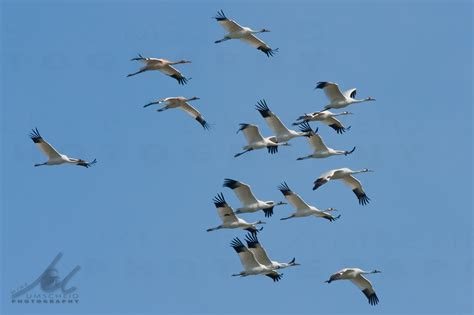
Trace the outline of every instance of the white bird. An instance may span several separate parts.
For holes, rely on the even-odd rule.
[[[146,107],[156,104],[160,104],[164,103],[166,105],[156,111],[161,112],[168,109],[176,108],[180,108],[190,115],[201,124],[204,129],[209,129],[210,127],[208,123],[204,119],[201,113],[187,102],[201,99],[198,97],[193,97],[189,98],[181,97],[169,97],[153,101],[143,106]]]
[[[133,76],[146,71],[157,70],[177,80],[180,85],[186,84],[190,78],[184,77],[182,73],[172,66],[179,64],[191,63],[191,61],[186,60],[182,60],[174,62],[165,59],[151,58],[146,58],[139,54],[137,58],[132,58],[131,61],[140,61],[146,64],[140,70],[134,73],[128,74],[127,77]]]
[[[308,132],[300,132],[288,129],[281,121],[269,108],[265,100],[261,100],[257,103],[256,108],[260,113],[275,136],[269,139],[278,143],[282,142],[286,142],[294,138],[298,137],[307,136]]]
[[[282,218],[280,220],[286,220],[292,218],[304,217],[311,216],[320,217],[328,220],[331,222],[339,219],[342,215],[334,216],[329,213],[331,211],[335,211],[335,208],[327,208],[326,210],[322,211],[313,206],[308,204],[297,194],[290,189],[286,182],[284,182],[277,187],[282,193],[288,201],[296,210],[296,211],[288,217]]]
[[[322,110],[324,111],[315,112],[311,113],[298,117],[297,122],[293,123],[293,125],[298,125],[304,122],[316,121],[320,121],[332,128],[339,134],[343,133],[351,128],[351,126],[346,127],[335,117],[345,115],[352,115],[353,113],[346,111],[339,113],[333,113],[328,110]]]
[[[215,43],[220,43],[232,39],[239,39],[265,53],[268,57],[273,56],[276,51],[278,51],[278,48],[272,49],[264,42],[258,38],[254,35],[259,33],[270,32],[268,29],[254,30],[248,27],[243,27],[234,21],[227,18],[222,10],[217,13],[215,17],[218,23],[226,29],[228,33],[220,40],[215,41]]]
[[[283,275],[262,264],[257,260],[252,252],[241,242],[239,238],[234,238],[231,243],[231,245],[238,254],[242,264],[245,270],[237,274],[233,274],[232,276],[240,276],[242,277],[254,275],[264,275],[269,277],[275,282],[279,281]]]
[[[30,137],[33,141],[43,152],[48,157],[48,161],[44,163],[34,165],[35,167],[45,165],[58,165],[66,163],[82,166],[87,168],[95,164],[97,161],[95,158],[92,162],[88,162],[82,159],[71,158],[65,155],[60,153],[52,146],[42,138],[37,128],[34,128],[30,134]]]
[[[277,269],[283,269],[288,267],[297,266],[301,264],[295,262],[295,257],[290,262],[286,263],[282,263],[275,261],[270,260],[264,248],[260,244],[256,234],[247,234],[245,240],[249,250],[253,253],[257,261],[267,267],[274,270]]]
[[[241,126],[237,132],[242,131],[248,143],[247,145],[243,147],[243,152],[238,153],[233,156],[237,157],[243,154],[254,150],[266,148],[270,154],[278,153],[278,146],[289,146],[289,144],[285,142],[286,143],[278,143],[272,140],[273,137],[264,138],[261,134],[259,130],[258,126],[250,124],[242,123],[239,125]]]
[[[249,223],[242,219],[237,217],[230,206],[226,202],[222,193],[216,196],[213,200],[219,216],[222,221],[222,224],[214,228],[207,229],[207,233],[208,232],[220,229],[231,229],[240,228],[248,231],[252,233],[256,233],[263,228],[257,229],[256,225],[265,224],[265,222],[259,220],[255,222]]]
[[[348,155],[353,153],[356,147],[354,146],[352,150],[349,151],[345,150],[337,150],[327,147],[323,140],[317,132],[318,128],[313,131],[306,121],[305,123],[301,124],[300,129],[303,132],[307,133],[308,142],[313,149],[313,153],[309,155],[302,157],[297,158],[297,160],[302,160],[312,158],[326,158],[335,155]]]
[[[374,290],[370,281],[362,275],[367,274],[381,273],[381,271],[375,270],[370,272],[362,270],[358,268],[345,268],[330,276],[330,280],[324,281],[327,283],[331,283],[332,281],[343,280],[349,280],[359,288],[364,294],[367,297],[369,304],[374,305],[378,304],[379,300]]]
[[[343,108],[348,106],[348,105],[370,101],[375,101],[375,98],[369,97],[362,99],[355,99],[356,94],[356,90],[355,88],[342,92],[337,84],[332,82],[318,82],[315,89],[323,89],[323,90],[330,101],[330,103],[323,108],[326,110],[332,108]]]
[[[369,172],[374,172],[366,168],[360,170],[354,171],[348,168],[341,168],[339,169],[334,169],[324,173],[315,180],[313,190],[315,190],[326,183],[331,180],[340,179],[349,186],[357,197],[360,205],[365,205],[369,203],[370,199],[366,194],[363,189],[361,183],[352,175],[355,174]]]
[[[271,217],[273,214],[273,209],[275,206],[287,204],[285,202],[265,201],[258,200],[253,194],[249,185],[242,182],[231,179],[225,178],[223,186],[232,189],[243,206],[239,208],[235,211],[236,214],[243,213],[252,213],[261,210],[265,213],[265,217]]]

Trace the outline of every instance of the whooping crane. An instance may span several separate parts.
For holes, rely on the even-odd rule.
[[[204,129],[209,129],[210,127],[208,123],[204,119],[200,112],[188,103],[189,101],[198,100],[201,98],[197,97],[193,97],[189,98],[181,97],[169,97],[165,98],[143,105],[146,107],[156,104],[160,104],[165,103],[165,106],[157,110],[159,112],[169,109],[174,108],[179,108],[183,110],[190,115],[201,124]]]
[[[231,243],[231,245],[238,254],[242,264],[245,270],[237,274],[233,274],[232,276],[240,276],[242,277],[254,275],[264,275],[270,277],[274,282],[278,282],[282,278],[283,274],[278,273],[270,268],[265,266],[259,262],[251,251],[241,242],[239,238],[234,238]]]
[[[233,156],[237,157],[243,154],[251,151],[259,149],[266,148],[270,154],[278,153],[278,146],[289,146],[289,144],[285,142],[286,143],[278,143],[270,139],[273,137],[262,138],[264,137],[260,133],[258,126],[250,124],[242,123],[239,125],[241,126],[237,132],[242,131],[248,143],[247,145],[243,147],[243,152],[238,153]]]
[[[339,219],[342,215],[334,216],[329,213],[331,211],[335,211],[335,208],[327,208],[326,210],[322,211],[313,206],[309,205],[297,194],[290,189],[286,182],[284,182],[278,186],[278,188],[293,207],[296,211],[288,217],[282,218],[280,220],[286,220],[291,218],[306,217],[312,215],[316,217],[320,217],[328,220],[331,222]]]
[[[132,58],[131,61],[140,61],[146,64],[140,70],[134,73],[128,74],[127,77],[133,76],[143,72],[153,70],[157,70],[177,80],[180,85],[186,84],[190,78],[184,77],[181,72],[180,72],[175,68],[171,65],[190,63],[192,62],[187,60],[182,60],[174,62],[165,59],[151,58],[146,58],[139,54],[137,58]]]
[[[223,186],[232,189],[243,206],[235,211],[236,214],[242,213],[246,213],[255,212],[261,210],[265,213],[265,217],[271,217],[273,214],[273,209],[275,206],[287,204],[285,202],[265,201],[258,200],[253,194],[249,185],[242,182],[231,179],[225,178]]]
[[[313,131],[307,122],[300,125],[300,130],[308,134],[308,142],[313,149],[314,150],[312,154],[302,157],[297,158],[297,160],[302,160],[312,158],[326,158],[335,155],[348,155],[353,153],[356,147],[354,146],[352,150],[348,151],[344,150],[337,150],[327,147],[322,139],[317,132],[318,132],[318,128]]]
[[[58,165],[66,163],[74,164],[88,168],[95,164],[96,164],[97,160],[95,158],[92,162],[88,162],[82,159],[71,158],[65,155],[60,153],[52,146],[42,138],[37,128],[34,128],[30,134],[30,137],[37,146],[47,155],[48,159],[45,163],[37,164],[34,165],[35,167],[45,165]]]
[[[214,228],[207,229],[207,233],[208,232],[220,229],[231,229],[240,228],[248,231],[255,234],[263,228],[257,229],[255,225],[264,224],[266,223],[260,220],[255,222],[249,223],[242,219],[237,217],[230,206],[226,202],[222,193],[219,193],[213,200],[219,216],[222,221],[222,224]]]
[[[298,125],[304,122],[316,121],[320,121],[332,128],[339,134],[343,133],[351,128],[351,126],[345,128],[339,120],[334,117],[338,116],[347,115],[352,115],[353,113],[346,111],[339,113],[333,113],[328,110],[322,110],[324,111],[315,112],[298,117],[297,122],[293,123],[293,125]]]
[[[290,262],[286,263],[282,263],[275,261],[270,260],[265,250],[261,245],[256,235],[254,234],[247,234],[245,240],[249,250],[253,253],[257,261],[267,267],[274,270],[277,269],[283,269],[288,267],[297,266],[301,264],[295,262],[295,257]]]
[[[325,281],[326,283],[330,283],[337,280],[349,280],[359,288],[364,294],[367,297],[369,304],[374,305],[378,304],[379,300],[374,290],[370,281],[362,275],[367,274],[381,273],[381,271],[375,270],[368,272],[369,271],[364,271],[358,268],[345,268],[332,275],[331,275],[329,280]]]
[[[220,43],[232,39],[239,39],[263,52],[269,57],[274,55],[274,53],[278,51],[278,48],[272,49],[264,42],[255,36],[254,34],[267,32],[271,32],[268,29],[254,30],[248,27],[243,27],[234,21],[227,18],[222,10],[217,13],[215,17],[218,23],[226,29],[228,33],[220,40],[215,41],[215,43]]]
[[[332,82],[318,82],[315,89],[323,89],[323,90],[330,101],[330,103],[324,107],[325,110],[333,108],[343,108],[348,106],[348,105],[370,101],[375,101],[375,99],[371,97],[368,97],[364,99],[355,99],[356,94],[356,90],[355,88],[342,92],[337,84]]]
[[[276,135],[269,139],[278,143],[282,142],[286,142],[296,137],[307,136],[308,132],[298,132],[293,130],[289,130],[273,112],[269,108],[265,100],[261,100],[257,103],[256,108],[260,113],[265,120],[267,124],[272,131]]]
[[[342,179],[352,190],[357,197],[360,205],[365,205],[369,203],[370,199],[366,194],[363,189],[361,183],[352,175],[360,173],[373,172],[373,171],[366,168],[362,169],[363,170],[354,171],[348,168],[342,168],[338,169],[334,169],[322,174],[321,176],[314,181],[314,185],[313,190],[315,190],[326,183],[331,180],[338,179]]]

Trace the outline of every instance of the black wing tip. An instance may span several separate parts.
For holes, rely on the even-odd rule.
[[[278,151],[278,146],[274,145],[276,146],[269,146],[267,147],[268,153],[273,154],[277,153]]]
[[[341,127],[336,124],[333,124],[328,126],[332,128],[339,134],[342,134],[351,129],[351,126],[349,126],[345,128],[346,127]]]
[[[218,193],[213,199],[213,201],[215,205],[217,208],[222,207],[228,206],[225,199],[223,193]]]
[[[263,99],[258,101],[256,106],[256,110],[259,111],[262,116],[262,117],[266,118],[270,116],[271,114],[271,112],[265,100],[266,99]]]
[[[321,82],[317,82],[315,89],[323,89],[327,86],[329,82],[325,81],[319,81]]]
[[[283,274],[279,274],[277,273],[276,275],[272,274],[267,274],[265,275],[269,277],[275,282],[277,282],[281,280],[283,276]]]
[[[249,233],[245,236],[245,240],[246,242],[248,247],[251,248],[255,248],[258,243],[259,245],[258,237],[257,239],[257,234],[253,233]]]
[[[236,237],[231,241],[230,246],[234,248],[234,250],[238,253],[242,252],[244,250],[245,246],[242,242],[238,237]]]
[[[173,75],[171,75],[169,76],[177,80],[179,85],[183,85],[187,84],[190,79],[191,81],[191,78],[186,78],[186,77],[175,74]]]
[[[359,203],[359,204],[364,206],[368,204],[369,204],[371,199],[363,192],[357,188],[353,190],[354,194],[357,196]]]
[[[240,126],[237,132],[238,134],[238,132],[243,130],[245,129],[249,126],[251,125],[247,123],[240,123],[239,126]]]
[[[268,47],[264,46],[259,46],[257,49],[261,51],[267,55],[267,57],[271,57],[275,55],[278,52],[279,48],[272,49]]]
[[[314,131],[312,129],[311,127],[307,121],[303,121],[302,123],[299,123],[299,128],[301,132],[306,132],[310,133]]]
[[[361,290],[367,298],[370,305],[377,305],[379,301],[378,297],[377,297],[376,293],[368,289]]]
[[[238,187],[239,182],[235,180],[227,178],[225,178],[224,181],[223,187],[228,187],[226,188],[234,189]]]
[[[204,129],[205,130],[210,130],[211,127],[210,126],[203,118],[204,117],[199,116],[197,117],[196,118],[196,119],[201,125]]]
[[[228,20],[226,19],[228,19],[222,9],[220,10],[219,10],[214,18],[218,21]]]
[[[42,138],[39,132],[37,127],[34,127],[29,135],[31,139],[32,139],[34,143],[37,143],[41,142]]]
[[[273,211],[274,207],[270,207],[272,208],[263,209],[264,215],[266,218],[270,218],[273,214]]]
[[[291,195],[292,191],[291,190],[286,182],[281,183],[278,187],[278,188],[282,193],[284,196]]]

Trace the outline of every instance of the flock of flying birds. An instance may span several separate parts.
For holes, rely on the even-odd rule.
[[[278,153],[278,146],[288,146],[291,139],[298,137],[306,137],[312,150],[310,154],[296,159],[325,158],[335,155],[348,155],[353,153],[356,148],[348,150],[339,150],[328,147],[318,133],[318,127],[313,131],[308,122],[322,122],[341,134],[350,129],[342,124],[336,117],[353,114],[347,111],[332,113],[329,109],[340,109],[356,103],[375,101],[371,97],[356,99],[356,88],[342,92],[336,83],[328,82],[318,82],[315,88],[323,90],[330,102],[322,110],[300,116],[293,125],[299,127],[299,131],[289,129],[282,122],[269,108],[265,100],[259,100],[255,108],[265,120],[274,135],[264,138],[256,125],[242,123],[237,132],[242,132],[247,140],[242,152],[235,154],[235,158],[247,152],[266,148],[270,154]],[[263,211],[266,217],[271,217],[275,206],[283,205],[287,202],[263,201],[256,198],[248,184],[232,179],[225,179],[223,186],[232,190],[243,205],[234,211],[227,203],[222,193],[218,194],[213,200],[222,224],[206,231],[240,228],[249,232],[245,237],[246,247],[238,237],[232,240],[231,245],[239,256],[245,270],[232,276],[266,275],[276,281],[280,281],[282,274],[277,270],[298,265],[294,258],[286,264],[271,260],[257,238],[257,232],[262,231],[256,226],[266,223],[262,221],[248,222],[238,217],[237,214]],[[215,17],[216,21],[227,30],[228,34],[214,43],[219,43],[233,39],[238,39],[258,49],[271,58],[279,49],[272,49],[255,35],[259,33],[270,32],[266,29],[256,30],[241,26],[236,22],[227,18],[221,9]],[[360,205],[367,205],[370,200],[359,181],[353,175],[372,171],[368,169],[352,170],[346,167],[325,172],[314,181],[313,191],[332,180],[341,180],[348,185],[356,196]],[[290,205],[295,208],[295,212],[281,220],[311,216],[327,219],[331,222],[341,218],[332,214],[336,209],[332,208],[321,210],[307,203],[284,182],[277,187]],[[372,306],[378,303],[378,298],[370,282],[364,275],[381,272],[377,270],[368,272],[357,268],[345,268],[331,275],[327,283],[338,280],[351,280],[364,294]],[[82,159],[72,158],[60,153],[42,138],[36,127],[30,135],[31,139],[48,157],[48,161],[34,166],[48,165],[73,164],[88,168],[97,163],[96,159],[89,162]],[[185,60],[173,62],[163,59],[147,58],[140,55],[130,60],[143,62],[144,66],[137,71],[128,75],[128,77],[148,71],[157,70],[177,80],[180,85],[188,84],[188,79],[172,65],[191,63]],[[175,108],[183,110],[197,120],[204,129],[209,129],[209,125],[198,110],[188,103],[200,98],[167,97],[144,105],[144,107],[159,104],[165,104],[157,112]]]

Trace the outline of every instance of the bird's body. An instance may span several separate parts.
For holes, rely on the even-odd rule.
[[[305,122],[316,121],[320,121],[325,124],[334,129],[337,133],[341,134],[350,129],[352,127],[346,127],[335,117],[345,115],[351,115],[351,112],[346,111],[339,113],[333,113],[328,110],[323,110],[323,111],[306,114],[302,116],[298,117],[297,122],[293,123],[293,125],[297,125],[301,124]]]
[[[334,169],[322,174],[314,181],[314,185],[313,190],[315,190],[329,181],[332,180],[340,179],[349,186],[357,197],[360,205],[365,205],[369,203],[370,199],[366,194],[362,187],[361,183],[353,176],[355,174],[368,172],[372,172],[371,170],[365,169],[354,171],[348,168],[341,168],[339,169]]]
[[[231,243],[231,245],[237,253],[245,270],[237,274],[233,274],[232,276],[240,276],[242,277],[256,275],[264,275],[270,277],[275,282],[279,281],[283,275],[277,272],[270,267],[265,266],[257,260],[255,256],[238,238],[234,238]]]
[[[341,280],[349,280],[359,288],[364,294],[368,298],[369,304],[374,305],[378,304],[379,300],[374,290],[370,281],[363,276],[363,275],[367,274],[380,273],[377,269],[370,272],[357,268],[345,268],[331,275],[329,280],[325,281],[326,283],[330,283],[334,281]]]
[[[188,82],[189,78],[184,77],[182,73],[172,66],[179,64],[191,63],[191,61],[183,60],[178,61],[174,62],[164,59],[144,57],[140,55],[136,58],[132,58],[131,61],[140,61],[146,64],[136,72],[127,75],[127,77],[133,76],[143,72],[157,70],[177,80],[179,84],[183,85]]]
[[[264,266],[273,270],[278,269],[283,269],[289,267],[300,265],[300,264],[295,262],[295,257],[290,262],[286,263],[276,262],[278,261],[272,261],[268,256],[265,249],[263,248],[255,234],[248,234],[245,239],[246,240],[248,249],[254,254],[254,256],[259,263],[264,265]]]
[[[303,132],[307,133],[308,142],[313,149],[313,153],[309,155],[302,157],[296,159],[301,160],[313,158],[325,158],[336,155],[348,155],[354,153],[355,147],[350,151],[346,150],[336,150],[327,146],[326,145],[318,133],[317,134],[318,128],[314,132],[306,121],[305,123],[301,124],[300,129]]]
[[[264,138],[261,134],[259,130],[258,126],[249,124],[239,124],[241,126],[237,132],[241,131],[243,132],[248,144],[243,147],[243,152],[238,153],[233,156],[237,157],[245,153],[250,151],[255,150],[266,148],[270,154],[278,153],[278,146],[286,146],[290,144],[286,143],[281,143],[273,141],[271,137]]]
[[[259,231],[256,226],[257,225],[266,223],[260,220],[255,222],[250,223],[236,216],[232,209],[227,203],[224,198],[223,194],[218,194],[213,200],[219,216],[222,220],[222,224],[214,228],[207,229],[208,232],[220,229],[234,229],[238,228],[246,230],[252,233],[256,233]]]
[[[334,216],[329,212],[337,209],[329,208],[323,211],[320,210],[315,207],[308,204],[302,199],[299,195],[292,191],[286,183],[282,183],[278,188],[282,193],[288,201],[296,210],[296,211],[288,217],[280,219],[282,220],[286,220],[291,218],[295,218],[311,216],[320,217],[328,220],[331,222],[336,220],[340,218],[340,215]]]
[[[164,104],[164,106],[156,111],[160,112],[164,111],[168,109],[177,108],[181,109],[187,113],[191,116],[197,121],[199,122],[204,129],[210,129],[209,125],[203,117],[201,113],[187,102],[200,99],[197,97],[186,98],[181,96],[179,97],[171,97],[160,99],[156,101],[149,103],[143,106],[146,107],[156,104]]]
[[[307,136],[309,134],[306,132],[300,132],[288,129],[275,114],[271,111],[267,105],[265,100],[260,100],[257,104],[256,108],[265,120],[268,126],[273,132],[274,136],[269,139],[277,143],[286,142],[294,138],[299,137]]]
[[[233,39],[238,39],[256,48],[264,53],[269,57],[274,55],[274,53],[279,49],[272,49],[264,42],[254,35],[259,33],[270,32],[266,29],[257,30],[253,30],[248,27],[242,27],[236,22],[227,18],[222,10],[217,13],[215,17],[216,21],[228,32],[222,39],[215,41],[215,43],[221,43],[221,42]]]
[[[315,89],[323,89],[330,102],[330,103],[323,108],[326,110],[333,108],[337,109],[346,107],[352,104],[365,102],[370,101],[375,101],[375,98],[369,97],[362,99],[355,99],[356,94],[356,90],[355,88],[342,92],[337,84],[332,82],[318,82]]]
[[[223,186],[232,189],[241,203],[242,203],[242,207],[236,209],[236,214],[243,213],[251,213],[256,212],[261,210],[265,213],[265,217],[269,217],[273,215],[273,209],[275,206],[287,204],[283,202],[267,201],[258,200],[254,195],[249,185],[242,182],[231,179],[225,178]]]
[[[53,166],[51,165],[72,164],[82,166],[87,168],[93,165],[97,162],[95,158],[92,162],[88,162],[82,159],[71,158],[66,155],[60,153],[51,145],[42,138],[37,128],[35,128],[30,135],[30,137],[32,140],[44,154],[48,157],[48,161],[40,164],[35,164],[34,167],[45,165]]]

